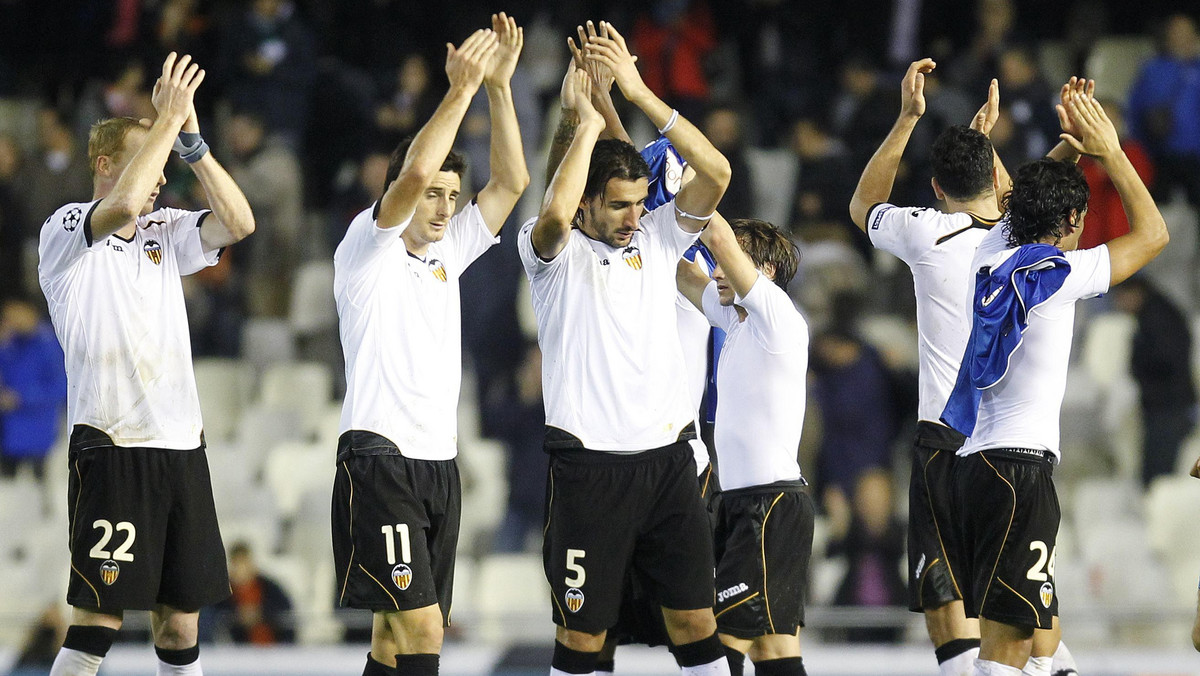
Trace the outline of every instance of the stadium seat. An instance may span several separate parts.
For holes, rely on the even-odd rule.
[[[1161,476],[1153,481],[1146,498],[1146,507],[1149,545],[1168,568],[1174,597],[1182,603],[1195,597],[1197,563],[1200,559],[1200,540],[1196,536],[1196,515],[1200,513],[1200,482],[1188,476]]]
[[[1097,96],[1124,102],[1140,71],[1142,64],[1155,53],[1153,40],[1147,37],[1110,36],[1097,39],[1085,62],[1085,76],[1097,80]]]
[[[507,458],[503,444],[486,439],[470,440],[460,439],[460,450],[458,461],[462,478],[462,517],[460,529],[460,541],[467,543],[482,542],[482,538],[495,530],[504,516],[508,492],[506,467]]]
[[[327,364],[315,362],[289,362],[272,364],[263,372],[259,402],[264,405],[279,409],[297,411],[305,435],[314,435],[322,415],[332,396],[332,375]]]
[[[771,149],[750,147],[745,149],[745,156],[752,179],[752,190],[757,217],[784,228],[790,224],[797,174],[801,169],[795,155],[788,149]]]
[[[288,441],[299,441],[304,437],[301,414],[298,410],[262,405],[254,405],[244,411],[239,427],[237,441],[237,446],[246,459],[251,476],[257,478],[262,472],[266,457],[270,450],[280,443]]]
[[[315,260],[304,263],[297,271],[293,282],[289,313],[289,320],[292,330],[299,335],[311,333],[336,325],[337,321],[337,312],[333,289],[334,271],[332,260]]]
[[[545,620],[549,607],[549,591],[539,554],[498,554],[485,557],[478,566],[475,590],[472,598],[456,599],[456,606],[471,604],[478,609],[480,616],[480,636],[484,641],[497,642],[505,638],[543,639],[545,631]]]
[[[254,383],[254,372],[239,360],[222,358],[197,358],[193,364],[206,437],[210,442],[231,439],[236,432],[241,412],[250,400]]]
[[[299,510],[302,496],[310,489],[331,490],[334,478],[335,467],[333,450],[311,442],[284,442],[269,450],[264,467],[264,481],[275,497],[281,516],[290,521]],[[302,523],[301,528],[311,528],[312,524]]]
[[[252,317],[247,320],[242,329],[241,355],[247,361],[260,373],[270,365],[279,362],[286,362],[295,359],[295,339],[290,325],[287,320],[281,319]]]

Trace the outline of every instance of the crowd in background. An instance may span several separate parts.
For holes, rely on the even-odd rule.
[[[1127,96],[1113,99],[1099,81],[1096,93],[1118,125],[1126,152],[1159,199],[1200,208],[1200,16],[1178,13],[1188,2],[1071,0],[819,0],[660,0],[559,3],[546,0],[503,6],[525,27],[526,47],[512,85],[532,174],[541,173],[567,55],[565,39],[583,19],[606,19],[625,31],[648,86],[703,129],[733,165],[734,177],[720,209],[728,217],[763,217],[763,195],[787,195],[782,227],[799,242],[805,265],[791,292],[815,328],[811,366],[815,412],[805,435],[813,461],[801,464],[832,518],[832,551],[852,557],[838,603],[872,605],[901,604],[903,583],[896,571],[903,551],[889,490],[894,450],[916,415],[915,356],[873,346],[863,335],[863,322],[881,316],[912,323],[915,312],[907,270],[875,255],[846,212],[857,178],[899,111],[899,73],[914,59],[931,55],[939,66],[925,87],[930,110],[914,135],[892,194],[898,204],[934,205],[926,150],[942,127],[967,122],[982,102],[991,77],[1000,80],[1002,113],[990,138],[1009,169],[1042,155],[1058,141],[1059,124],[1053,108],[1060,87],[1040,68],[1041,49],[1052,40],[1080,74],[1092,43],[1108,35],[1154,35],[1158,52],[1142,66]],[[425,122],[445,91],[445,42],[458,42],[501,6],[480,2],[433,3],[404,0],[84,0],[68,6],[0,0],[0,289],[7,298],[0,326],[0,474],[25,461],[39,471],[60,424],[54,394],[65,389],[60,353],[39,313],[35,246],[41,223],[61,204],[91,197],[86,141],[90,123],[109,116],[153,117],[149,90],[164,52],[190,53],[209,72],[198,105],[202,130],[249,200],[258,225],[256,233],[186,285],[195,356],[239,356],[242,325],[250,318],[287,317],[298,272],[307,261],[328,261],[352,217],[379,197],[391,148]],[[526,548],[542,514],[540,356],[521,320],[521,274],[513,237],[506,237],[462,278],[465,352],[477,379],[482,432],[507,444],[512,497],[494,546],[507,552]],[[1187,318],[1200,311],[1195,295],[1168,297],[1145,280],[1118,305],[1139,318],[1141,346],[1133,373],[1148,393],[1170,388],[1170,397],[1143,397],[1144,414],[1162,423],[1146,428],[1184,438],[1191,430],[1195,396],[1191,374],[1173,359],[1192,350]],[[1081,161],[1093,192],[1082,247],[1098,244],[1129,228],[1115,193],[1097,164]],[[488,115],[481,99],[469,114],[456,144],[470,160],[466,192],[478,190],[487,177]],[[172,159],[159,203],[186,208],[203,207],[204,194],[186,166]],[[797,169],[786,185],[754,167],[749,155],[762,148],[790,155]],[[315,358],[341,364],[334,326],[314,344]],[[542,197],[535,184],[505,232],[511,233]],[[1143,479],[1171,471],[1174,460],[1146,456]],[[250,571],[238,603],[267,594]],[[1146,438],[1147,449],[1166,442]]]

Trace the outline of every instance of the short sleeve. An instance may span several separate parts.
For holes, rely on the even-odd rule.
[[[758,342],[769,353],[781,353],[802,347],[808,342],[799,338],[807,335],[806,324],[790,298],[784,291],[760,273],[757,279],[747,294],[736,302],[747,311],[748,326]]]
[[[676,216],[674,198],[672,200],[645,214],[640,221],[640,225],[643,231],[650,235],[651,241],[661,242],[672,261],[678,260],[695,242],[699,237],[699,233],[690,233],[679,226]]]
[[[216,265],[220,257],[221,250],[204,252],[200,234],[200,227],[211,214],[210,210],[188,211],[168,208],[161,211],[168,219],[166,226],[169,235],[169,242],[175,256],[180,275],[185,276],[193,274],[209,266]]]
[[[726,331],[730,330],[738,322],[737,311],[731,306],[725,306],[721,305],[716,281],[712,281],[705,287],[702,297],[702,304],[705,315],[711,325]]]
[[[554,269],[561,268],[573,238],[569,236],[567,246],[556,256],[549,260],[543,259],[537,252],[532,242],[532,233],[538,219],[534,217],[525,222],[521,227],[518,233],[517,242],[518,253],[527,276],[531,280],[541,276]]]
[[[464,209],[450,219],[446,239],[449,246],[443,249],[453,258],[448,269],[454,274],[460,275],[474,260],[500,241],[499,236],[493,234],[484,219],[476,201],[472,200]]]
[[[93,239],[91,229],[91,217],[101,200],[91,202],[68,204],[60,208],[44,222],[39,237],[39,275],[50,288],[67,272],[80,257],[93,248],[96,243]]]
[[[1070,271],[1059,292],[1072,299],[1083,299],[1097,296],[1108,292],[1111,281],[1111,263],[1107,244],[1088,249],[1065,252],[1065,256],[1071,267]]]
[[[373,206],[359,213],[351,222],[336,253],[336,257],[340,258],[347,264],[354,266],[364,266],[369,264],[373,258],[390,246],[396,245],[404,231],[411,222],[412,216],[394,228],[379,228],[377,222],[380,203],[376,202]]]
[[[920,217],[922,210],[897,206],[889,203],[879,203],[872,206],[867,212],[867,233],[874,247],[891,253],[907,263],[912,263],[921,253],[916,245],[920,237]]]

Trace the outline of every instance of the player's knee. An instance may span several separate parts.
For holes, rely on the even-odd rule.
[[[198,614],[194,612],[185,612],[164,607],[160,607],[152,613],[152,625],[155,646],[167,650],[179,650],[190,649],[198,644]]]
[[[801,656],[799,637],[795,635],[772,634],[759,637],[754,640],[747,654],[752,662],[757,662]]]
[[[716,622],[711,609],[703,609],[682,611],[663,608],[663,615],[669,637],[674,644],[679,645],[701,640],[716,633]]]
[[[606,632],[594,634],[557,627],[556,632],[556,641],[570,650],[587,653],[598,653],[604,648]]]
[[[928,634],[934,646],[940,646],[952,640],[960,638],[968,638],[966,630],[966,622],[961,602],[953,601],[934,608],[926,608],[924,612]]]
[[[400,652],[404,653],[417,654],[421,653],[432,654],[440,653],[444,635],[444,629],[441,615],[439,611],[435,613],[401,613],[400,621],[395,626]]]

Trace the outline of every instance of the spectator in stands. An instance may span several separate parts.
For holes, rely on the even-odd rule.
[[[704,68],[706,56],[717,46],[717,35],[710,10],[702,0],[659,0],[637,17],[632,35],[631,46],[639,56],[638,67],[646,84],[656,95],[672,104],[688,119],[700,119],[710,95],[708,79]]]
[[[263,119],[254,113],[240,112],[231,117],[223,129],[223,136],[231,154],[229,172],[242,189],[260,225],[259,236],[249,240],[249,249],[243,248],[237,263],[246,280],[247,308],[252,316],[286,316],[290,295],[291,279],[300,258],[307,234],[303,206],[303,184],[300,164],[292,150],[275,135],[271,135]]]
[[[1078,163],[1086,178],[1090,191],[1085,228],[1080,238],[1079,249],[1092,248],[1129,232],[1129,223],[1119,196],[1111,179],[1094,158],[1083,156]],[[1132,136],[1127,136],[1122,108],[1116,101],[1100,100],[1121,139],[1121,148],[1129,159],[1144,184],[1153,192],[1155,188],[1156,168],[1144,144]]]
[[[294,4],[288,0],[252,0],[244,12],[237,15],[221,37],[219,66],[212,71],[227,78],[226,94],[236,109],[256,112],[269,131],[278,134],[295,148],[303,135],[308,119],[311,88],[315,75],[314,40],[308,28],[298,15]]]
[[[424,122],[430,118],[441,99],[441,93],[434,89],[431,81],[429,64],[421,53],[407,55],[396,72],[395,85],[388,97],[379,104],[376,110],[376,122],[380,135],[379,146],[393,148],[403,139],[416,133]]]
[[[507,480],[509,490],[505,515],[495,535],[493,549],[498,552],[521,552],[526,550],[530,541],[530,534],[537,532],[543,526],[547,457],[543,449],[545,426],[541,373],[542,355],[536,341],[531,340],[527,345],[524,359],[514,374],[511,390],[503,403],[497,407],[496,436],[503,440],[508,456]]]
[[[24,193],[28,202],[29,216],[36,225],[48,218],[60,205],[81,194],[91,194],[91,175],[87,162],[86,153],[81,151],[71,131],[55,108],[45,107],[37,112],[38,145],[37,151],[23,166]]]
[[[732,173],[730,183],[720,203],[721,212],[731,218],[752,218],[760,216],[755,212],[754,195],[754,183],[760,181],[764,182],[769,186],[772,182],[772,177],[753,176],[746,159],[746,147],[743,131],[745,127],[744,117],[734,106],[719,105],[710,109],[703,121],[702,130],[714,145],[730,162]]]
[[[845,556],[847,564],[846,573],[835,594],[833,605],[844,606],[882,607],[903,606],[906,599],[906,588],[900,572],[905,549],[905,527],[894,512],[890,474],[884,469],[874,469],[861,474],[856,481],[852,509],[831,513],[831,539],[826,550],[829,556]],[[853,642],[900,642],[905,631],[901,624],[897,626],[869,627],[856,627],[846,630],[846,640]]]
[[[0,476],[11,477],[23,465],[29,465],[38,481],[44,480],[46,459],[62,428],[62,416],[65,405],[67,387],[63,353],[53,329],[34,303],[25,297],[15,297],[4,301],[0,315]]]
[[[841,71],[840,88],[828,109],[830,127],[846,143],[851,154],[851,161],[854,166],[864,166],[890,129],[894,121],[893,111],[898,107],[898,93],[891,87],[883,87],[876,66],[862,55],[849,57],[844,63]]]
[[[1161,170],[1159,177],[1160,192],[1177,185],[1185,189],[1188,200],[1195,206],[1200,206],[1200,35],[1195,19],[1185,14],[1175,14],[1165,21],[1161,35],[1160,53],[1145,64],[1129,95],[1127,122],[1131,135],[1146,143]]]
[[[1015,41],[1017,11],[1013,0],[983,0],[976,5],[976,28],[970,44],[965,53],[955,54],[947,70],[949,79],[967,91],[985,91],[989,81],[997,72],[1001,54]],[[1006,88],[1008,83],[1002,83]]]
[[[24,277],[23,253],[26,237],[35,232],[28,220],[28,215],[24,192],[17,182],[22,160],[21,151],[14,137],[6,133],[0,135],[0,298],[22,291],[25,282]]]
[[[29,628],[22,643],[19,648],[9,676],[29,676],[47,674],[50,670],[67,631],[68,623],[62,612],[60,603],[53,602],[45,608]]]
[[[152,104],[146,80],[146,70],[142,61],[132,58],[120,62],[110,76],[102,80],[95,80],[89,83],[82,94],[76,117],[77,130],[81,136],[85,135],[96,120],[114,117],[153,118],[157,116]]]
[[[215,623],[219,631],[223,629],[235,643],[244,644],[266,645],[295,642],[295,634],[292,602],[282,588],[259,570],[250,547],[246,542],[237,542],[229,549],[229,573],[232,596],[215,606]]]
[[[1008,46],[1001,53],[999,59],[999,80],[1003,86],[1003,104],[1011,116],[1018,135],[1025,148],[1025,158],[1030,159],[1044,156],[1058,141],[1058,136],[1061,130],[1056,113],[1050,103],[1056,100],[1055,92],[1040,74],[1036,56],[1031,46]]]
[[[1131,349],[1131,370],[1139,389],[1143,421],[1142,476],[1143,483],[1147,488],[1155,477],[1173,473],[1180,448],[1195,426],[1197,397],[1192,365],[1192,337],[1187,318],[1172,301],[1152,285],[1144,275],[1137,275],[1113,289],[1115,303],[1119,309],[1133,315],[1137,322]]]
[[[792,230],[806,237],[814,228],[827,225],[842,231],[861,254],[870,243],[851,230],[857,230],[845,219],[843,204],[853,192],[856,181],[844,143],[834,136],[815,118],[803,118],[794,123],[790,138],[790,149],[798,159],[798,178],[794,193],[790,219]],[[769,182],[772,177],[763,177]]]
[[[361,161],[353,180],[339,187],[333,196],[326,228],[325,237],[327,247],[333,251],[345,236],[347,225],[354,217],[380,197],[385,181],[390,154],[383,150],[375,150],[367,154]]]

